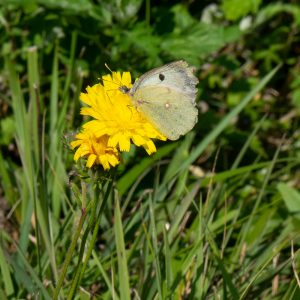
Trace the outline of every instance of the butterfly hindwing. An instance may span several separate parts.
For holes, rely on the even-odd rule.
[[[198,111],[196,107],[190,102],[189,98],[186,94],[178,92],[178,90],[172,88],[152,86],[148,86],[136,91],[133,99],[136,106],[156,128],[170,140],[177,140],[180,136],[185,134],[193,128],[197,121]]]

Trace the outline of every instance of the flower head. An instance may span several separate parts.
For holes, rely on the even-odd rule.
[[[112,75],[106,75],[102,77],[103,85],[99,83],[91,87],[87,87],[86,93],[81,93],[80,99],[88,106],[81,108],[81,114],[92,117],[92,120],[83,125],[83,131],[75,137],[78,139],[70,144],[74,148],[80,146],[77,150],[74,157],[75,160],[83,156],[88,156],[88,161],[87,166],[90,167],[96,163],[102,164],[106,170],[111,166],[115,166],[119,161],[117,152],[130,151],[131,142],[138,146],[142,146],[149,155],[157,151],[152,139],[166,140],[166,137],[159,132],[134,106],[129,95],[125,94],[118,89],[122,86],[132,87],[130,72],[124,72],[121,76],[121,72],[113,72]]]
[[[71,148],[77,148],[74,156],[74,160],[77,161],[81,157],[88,157],[87,161],[86,166],[90,168],[95,164],[101,164],[106,171],[112,166],[116,166],[119,162],[119,155],[118,150],[112,147],[108,147],[107,142],[109,137],[105,135],[99,138],[97,138],[91,131],[86,130],[76,135],[77,140],[71,142]]]

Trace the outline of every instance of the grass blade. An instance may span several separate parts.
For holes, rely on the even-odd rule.
[[[9,267],[6,260],[1,246],[0,247],[0,267],[1,271],[2,279],[4,283],[5,293],[8,296],[10,296],[14,294],[14,289],[12,279],[10,275],[9,268]]]
[[[186,168],[191,164],[198,158],[211,142],[213,142],[216,138],[230,123],[234,117],[238,115],[251,100],[259,91],[263,89],[268,82],[269,82],[279,69],[280,64],[271,71],[259,82],[255,88],[248,93],[234,109],[225,116],[222,120],[202,141],[193,151],[190,155],[173,174],[170,174],[166,181],[170,180],[176,173]]]
[[[114,229],[116,242],[116,246],[118,261],[119,286],[119,290],[120,298],[122,300],[129,300],[131,299],[130,295],[129,278],[127,263],[126,253],[124,240],[124,236],[122,224],[120,207],[118,198],[116,198],[115,207],[115,220]]]

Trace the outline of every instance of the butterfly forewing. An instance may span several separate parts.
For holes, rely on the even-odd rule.
[[[196,86],[198,79],[193,75],[194,68],[189,66],[186,61],[176,61],[150,71],[141,76],[135,83],[128,93],[131,97],[136,108],[143,113],[150,122],[162,133],[171,140],[175,140],[192,129],[197,121],[198,112],[195,101],[197,91]]]
[[[179,89],[181,93],[189,95],[189,102],[190,100],[193,104],[195,101],[197,90],[195,87],[199,80],[193,75],[194,68],[189,66],[185,61],[176,61],[149,71],[140,77],[138,81],[134,84],[131,90],[131,96],[139,89],[149,86],[161,87],[164,86],[170,88]]]

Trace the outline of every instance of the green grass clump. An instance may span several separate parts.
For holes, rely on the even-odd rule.
[[[88,0],[74,1],[8,1],[1,6],[0,21],[1,38],[0,117],[0,212],[1,237],[0,252],[0,299],[7,299],[218,299],[300,299],[299,262],[300,233],[299,154],[299,120],[300,98],[299,50],[300,7],[297,3],[274,2],[259,0],[236,7],[237,0],[223,0],[213,5],[208,1],[200,2],[163,1],[155,3],[139,0],[97,2]],[[119,167],[104,173],[101,167],[87,170],[82,161],[75,165],[69,143],[75,131],[86,121],[79,113],[80,107],[79,94],[89,85],[95,84],[100,76],[108,72],[103,65],[107,62],[112,70],[130,70],[136,78],[149,69],[177,59],[184,59],[197,68],[197,75],[200,80],[198,97],[199,121],[194,130],[178,141],[157,144],[158,152],[151,156],[136,148],[125,154]]]

